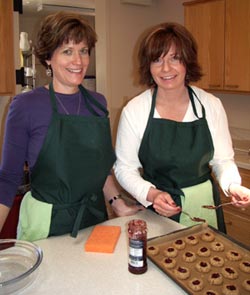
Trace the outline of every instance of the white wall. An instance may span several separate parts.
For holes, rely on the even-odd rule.
[[[97,89],[106,95],[108,101],[111,114],[111,120],[113,128],[113,135],[115,135],[118,121],[121,109],[125,102],[141,91],[140,87],[134,84],[134,68],[135,50],[140,36],[150,26],[161,22],[172,21],[183,23],[184,19],[182,1],[168,0],[152,0],[152,5],[148,6],[141,6],[137,5],[123,4],[118,0],[96,0],[96,29],[101,42],[97,46],[97,65],[102,62],[106,65],[106,70],[97,73]],[[105,26],[107,30],[105,37],[100,33]],[[103,79],[106,83],[100,83]]]

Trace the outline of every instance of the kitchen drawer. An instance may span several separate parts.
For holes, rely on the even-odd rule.
[[[249,219],[238,214],[234,214],[231,210],[226,210],[228,209],[224,208],[224,216],[226,225],[227,233],[230,236],[236,240],[248,246],[250,246],[250,224]]]

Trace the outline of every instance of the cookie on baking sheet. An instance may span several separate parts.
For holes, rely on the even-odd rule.
[[[246,273],[250,273],[250,261],[244,261],[246,260],[242,261],[239,263],[239,266],[240,270]]]
[[[212,242],[215,238],[215,236],[212,232],[208,231],[204,232],[201,236],[201,239],[204,241],[208,242]]]
[[[199,272],[206,273],[210,271],[211,270],[211,266],[209,262],[203,261],[198,262],[195,266],[195,267]]]
[[[224,284],[222,288],[222,293],[225,295],[240,295],[239,290],[240,289],[236,286],[238,285],[232,284]]]
[[[167,247],[163,252],[165,256],[174,258],[175,257],[176,257],[178,253],[177,249],[171,246],[169,247]]]
[[[160,251],[158,246],[153,245],[149,245],[147,248],[147,253],[153,255],[154,256],[158,254],[159,252]]]
[[[247,279],[243,281],[242,284],[243,288],[248,291],[250,291],[250,279]]]
[[[202,257],[207,257],[211,255],[211,253],[210,249],[204,246],[202,247],[200,247],[197,252],[198,255]]]
[[[226,252],[226,257],[231,261],[237,261],[241,260],[242,256],[241,255],[238,251],[234,250],[230,250]]]
[[[215,266],[216,267],[222,267],[224,264],[224,259],[222,257],[218,256],[214,256],[210,258],[210,261],[211,265]]]
[[[184,249],[186,244],[185,243],[182,239],[178,239],[174,241],[173,245],[174,245],[176,249],[180,250]]]
[[[210,274],[208,278],[208,282],[212,285],[221,285],[223,282],[223,276],[218,272],[214,272]]]
[[[190,251],[185,251],[187,252],[183,253],[182,257],[184,261],[190,263],[195,261],[196,259],[197,258],[195,253]]]
[[[216,291],[212,290],[207,290],[202,294],[205,295],[219,295]]]
[[[195,245],[199,243],[199,242],[198,238],[194,235],[190,235],[186,237],[185,238],[185,242],[190,245]]]
[[[190,270],[187,268],[182,266],[178,266],[180,267],[177,267],[174,271],[175,276],[179,279],[184,280],[188,278],[189,278],[190,274]]]
[[[222,269],[222,273],[225,278],[233,280],[234,279],[238,278],[238,272],[232,267],[223,267]]]
[[[204,286],[204,284],[201,278],[191,278],[193,279],[189,280],[188,285],[192,290],[196,292],[202,290]]]
[[[176,260],[174,258],[166,257],[162,260],[162,264],[164,268],[171,269],[175,267],[176,265]]]
[[[216,252],[220,252],[224,251],[225,248],[223,243],[216,241],[215,241],[211,243],[211,249]]]

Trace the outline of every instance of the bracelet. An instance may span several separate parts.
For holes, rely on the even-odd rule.
[[[115,200],[116,200],[121,198],[121,194],[119,194],[113,197],[108,201],[111,206],[112,204]]]

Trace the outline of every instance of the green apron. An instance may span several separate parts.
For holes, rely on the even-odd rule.
[[[194,113],[198,120],[190,122],[178,122],[166,119],[153,118],[155,108],[157,92],[157,88],[154,90],[150,113],[139,151],[139,158],[143,168],[142,176],[145,180],[149,181],[159,189],[170,193],[174,201],[186,211],[191,214],[190,210],[194,210],[196,217],[208,218],[209,224],[220,229],[225,232],[224,220],[222,210],[217,210],[212,212],[205,208],[202,216],[198,216],[201,205],[209,203],[220,204],[220,199],[219,192],[211,176],[211,170],[209,166],[209,161],[213,158],[214,149],[212,139],[206,119],[205,109],[198,98],[190,87],[188,87],[189,95]],[[184,215],[180,213],[170,218],[186,225],[190,225]],[[202,109],[202,116],[199,118],[194,101],[194,95],[200,104]],[[150,209],[154,210],[151,205]],[[192,198],[195,194],[196,198]]]
[[[109,120],[108,115],[108,111],[97,101],[79,84],[79,88],[85,101],[86,106],[92,114],[87,117],[83,116],[59,114],[57,110],[56,100],[52,84],[50,86],[50,95],[53,112],[52,117],[45,140],[31,175],[31,193],[27,193],[21,205],[20,218],[18,228],[18,238],[26,240],[35,240],[45,238],[48,236],[60,235],[71,232],[72,237],[76,237],[78,230],[101,222],[107,219],[107,214],[103,190],[104,183],[112,167],[115,160],[115,156],[112,145]],[[91,104],[93,104],[104,113],[104,117],[98,114]]]

